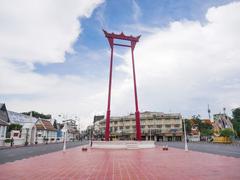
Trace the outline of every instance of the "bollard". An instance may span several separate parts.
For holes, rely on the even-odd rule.
[[[167,150],[166,151],[168,150],[168,145],[163,145],[163,150]]]
[[[87,151],[88,150],[87,147],[82,147],[82,151]]]

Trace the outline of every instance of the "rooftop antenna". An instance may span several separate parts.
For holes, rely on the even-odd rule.
[[[211,119],[211,111],[208,103],[208,114],[210,121]]]

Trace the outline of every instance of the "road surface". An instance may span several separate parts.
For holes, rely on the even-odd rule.
[[[63,148],[63,143],[54,144],[56,143],[52,144],[41,144],[34,146],[30,146],[14,148],[2,149],[0,151],[0,164],[6,163],[7,162],[11,162],[22,159],[27,158],[34,156],[41,155],[57,151],[61,151]],[[71,148],[79,146],[88,144],[87,140],[83,142],[77,141],[74,142],[67,142],[66,147],[68,148],[66,149]]]
[[[240,145],[232,144],[217,144],[201,142],[196,142],[194,143],[188,143],[188,149],[193,151],[204,152],[214,154],[222,155],[227,156],[240,158]],[[157,142],[157,145],[161,145],[160,146],[168,144],[169,147],[184,149],[184,142],[160,142],[162,143]]]

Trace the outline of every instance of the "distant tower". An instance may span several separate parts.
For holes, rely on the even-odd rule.
[[[223,107],[223,112],[225,116],[226,114],[226,109],[227,108]]]
[[[210,121],[211,119],[211,111],[209,107],[209,103],[208,106],[208,114]]]

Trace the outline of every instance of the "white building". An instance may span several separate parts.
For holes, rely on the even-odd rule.
[[[22,125],[22,128],[20,137],[16,133],[16,136],[13,135],[13,136],[9,138],[14,138],[14,145],[24,145],[26,141],[29,144],[34,144],[35,142],[36,132],[36,128],[35,123],[36,123],[38,119],[37,118],[26,115],[19,113],[11,111],[8,111],[8,113],[9,119],[11,124],[18,124]]]
[[[141,123],[140,121],[141,126],[142,138],[144,140],[167,141],[181,141],[183,136],[182,125],[182,117],[180,113],[173,113],[151,112],[142,112],[140,115]],[[119,116],[111,117],[110,122],[110,137],[112,140],[116,139],[131,140],[135,139],[136,133],[136,127],[135,114],[131,114],[127,116]],[[94,138],[103,139],[104,137],[106,122],[104,116],[99,116],[103,118],[94,117]]]
[[[57,129],[55,129],[51,123],[51,122],[52,121],[48,120],[39,119],[36,123],[37,134],[36,135],[35,141],[38,143],[52,143],[57,141]]]
[[[0,103],[0,146],[3,146],[4,144],[4,140],[6,139],[7,127],[9,124],[9,120],[6,107],[5,104]]]
[[[63,120],[62,122],[67,125],[67,141],[71,141],[72,139],[72,141],[76,140],[80,138],[80,133],[78,129],[77,128],[76,120],[70,119],[66,119],[68,120]],[[62,132],[64,138],[64,133],[66,132]]]

